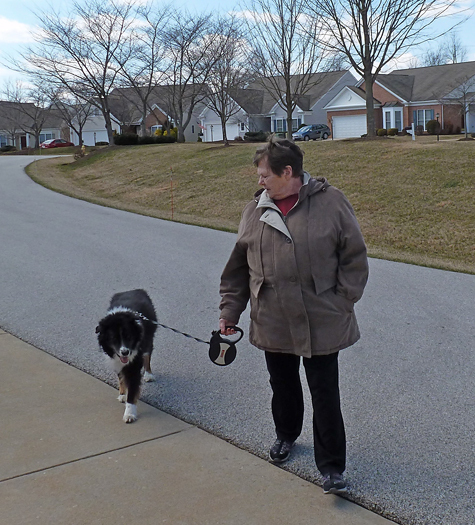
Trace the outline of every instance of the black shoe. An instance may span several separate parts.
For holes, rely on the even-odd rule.
[[[289,459],[291,450],[295,442],[277,439],[270,449],[269,454],[270,460],[275,463],[283,463]]]
[[[329,473],[324,476],[323,486],[323,490],[325,494],[341,494],[347,492],[347,486],[345,481],[342,475],[338,473]]]

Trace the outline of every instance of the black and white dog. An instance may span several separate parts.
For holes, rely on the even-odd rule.
[[[153,348],[153,339],[157,326],[157,318],[153,304],[148,294],[144,290],[138,289],[117,293],[112,297],[107,315],[101,320],[96,328],[99,345],[111,360],[112,367],[117,372],[119,380],[119,401],[127,403],[122,420],[127,423],[133,423],[137,418],[137,403],[140,393],[142,366],[144,370],[144,381],[155,381],[150,366],[150,361]]]

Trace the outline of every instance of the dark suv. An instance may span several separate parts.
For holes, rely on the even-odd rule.
[[[294,141],[299,140],[309,141],[310,139],[315,140],[320,138],[325,139],[329,137],[331,133],[330,128],[323,124],[315,124],[311,125],[306,125],[302,127],[296,132],[292,133],[292,137]]]

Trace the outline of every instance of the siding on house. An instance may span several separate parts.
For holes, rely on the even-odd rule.
[[[402,108],[403,126],[407,127],[415,123],[414,117],[415,113],[424,109],[423,120],[425,126],[428,119],[427,110],[434,119],[438,113],[442,129],[452,128],[453,133],[466,126],[469,133],[475,131],[475,61],[469,62],[392,71],[391,73],[378,75],[373,86],[373,96],[375,100],[375,127],[385,127],[384,119],[385,113],[391,113],[391,124],[393,125],[398,108]],[[355,103],[351,109],[343,97],[338,96],[346,91],[342,90],[327,106],[328,123],[335,115],[344,115],[359,110],[366,112],[365,108],[358,108]],[[460,93],[468,92],[468,111],[465,123],[465,116],[460,101]],[[364,92],[364,84],[361,80],[354,91]],[[420,113],[416,113],[419,121]],[[382,105],[379,109],[377,102]]]

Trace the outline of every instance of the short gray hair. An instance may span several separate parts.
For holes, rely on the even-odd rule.
[[[291,165],[293,172],[293,177],[298,177],[303,178],[303,152],[293,141],[286,139],[281,139],[272,134],[269,138],[267,143],[256,151],[253,162],[257,166],[263,159],[267,159],[270,169],[277,175],[281,176],[286,166]]]

